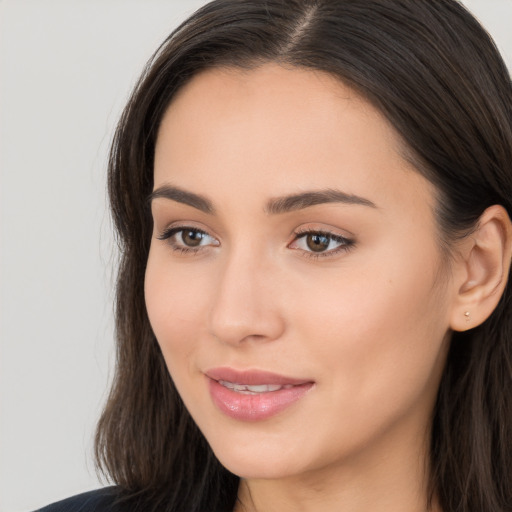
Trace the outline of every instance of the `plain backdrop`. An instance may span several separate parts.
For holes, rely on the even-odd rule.
[[[1,293],[0,326],[0,512],[26,512],[61,498],[100,486],[91,456],[94,425],[106,395],[114,358],[112,335],[112,285],[116,258],[105,192],[106,157],[114,125],[145,62],[170,30],[205,1],[195,0],[0,0],[0,273]],[[494,36],[507,61],[512,68],[512,0],[469,0],[465,2]]]

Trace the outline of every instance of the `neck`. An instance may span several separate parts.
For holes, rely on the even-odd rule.
[[[442,512],[435,502],[428,508],[428,470],[427,466],[428,452],[424,442],[418,443],[418,439],[407,444],[402,437],[397,443],[391,443],[392,449],[380,451],[373,447],[364,454],[359,453],[356,460],[349,457],[340,464],[279,479],[242,479],[239,489],[237,505],[234,512],[323,512]]]

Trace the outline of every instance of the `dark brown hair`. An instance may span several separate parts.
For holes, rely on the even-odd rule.
[[[325,71],[352,87],[384,113],[405,142],[407,156],[438,190],[437,212],[441,247],[449,248],[451,242],[472,229],[487,206],[501,204],[512,214],[512,89],[509,73],[490,37],[461,4],[454,0],[216,0],[201,8],[169,36],[149,62],[120,120],[112,146],[109,169],[109,191],[121,257],[117,287],[117,369],[111,393],[97,430],[96,453],[99,466],[119,485],[124,497],[148,511],[232,511],[236,500],[238,478],[221,466],[187,412],[171,380],[145,310],[143,283],[153,223],[145,200],[152,190],[154,149],[160,120],[176,92],[202,69],[223,66],[251,68],[267,61]],[[435,494],[445,512],[502,512],[512,510],[512,302],[510,285],[489,320],[466,333],[454,333],[433,416],[430,469],[431,496]]]

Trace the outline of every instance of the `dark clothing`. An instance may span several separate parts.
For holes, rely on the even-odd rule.
[[[39,509],[34,512],[130,512],[129,508],[116,504],[116,499],[118,495],[116,491],[117,487],[108,487],[83,493],[49,505]]]

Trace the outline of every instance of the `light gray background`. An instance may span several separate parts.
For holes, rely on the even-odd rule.
[[[0,312],[0,512],[26,512],[63,497],[100,486],[91,457],[93,429],[107,391],[113,360],[112,325],[112,267],[116,260],[105,196],[106,155],[114,124],[144,63],[169,31],[205,0],[0,0],[0,244],[1,307]],[[465,1],[493,35],[511,68],[512,64],[512,0],[469,0]]]

